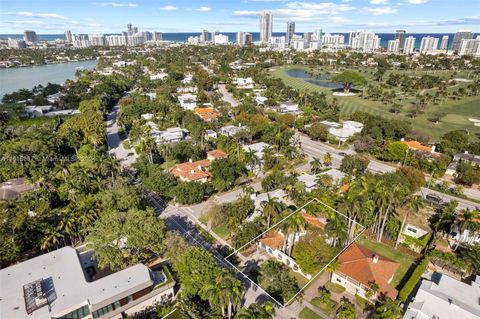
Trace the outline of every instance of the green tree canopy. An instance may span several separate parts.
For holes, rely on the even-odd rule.
[[[351,88],[353,85],[358,86],[362,86],[366,84],[367,80],[360,74],[354,71],[345,71],[332,77],[331,81],[333,82],[337,82],[342,84],[345,92],[349,92]]]
[[[153,258],[163,254],[165,249],[163,241],[166,234],[166,228],[163,220],[156,217],[151,209],[146,210],[132,209],[126,212],[118,212],[108,211],[104,212],[96,222],[86,240],[88,247],[95,251],[95,257],[98,261],[101,268],[107,266],[114,270],[123,269],[129,266],[139,263],[145,263]]]

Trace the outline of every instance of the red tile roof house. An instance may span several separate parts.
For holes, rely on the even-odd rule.
[[[313,274],[308,274],[303,272],[300,267],[296,262],[295,259],[289,256],[282,251],[284,246],[285,239],[284,235],[281,231],[271,230],[261,237],[257,244],[260,248],[264,250],[278,261],[283,263],[294,271],[300,274],[306,278],[311,280]],[[309,225],[323,230],[326,225],[326,220],[323,218],[316,217],[309,214],[304,210],[300,213],[305,220]],[[297,241],[308,232],[304,231],[295,235],[294,240]]]
[[[397,297],[398,292],[391,284],[394,275],[399,267],[399,263],[377,254],[353,242],[339,257],[340,266],[338,270],[332,273],[331,281],[346,288],[346,291],[352,294],[356,294],[368,300],[366,294],[374,281],[379,287],[379,292],[393,299]],[[376,294],[370,299],[377,299]]]
[[[211,174],[207,169],[210,165],[211,161],[206,159],[194,162],[191,161],[173,166],[170,170],[170,173],[176,177],[183,182],[199,182],[203,183],[207,182]]]
[[[218,149],[216,150],[208,151],[207,154],[207,159],[211,161],[213,161],[219,159],[226,158],[227,156],[227,154],[223,151]]]
[[[173,166],[169,171],[169,172],[183,182],[191,182],[195,181],[204,183],[207,182],[211,175],[208,168],[214,160],[226,157],[227,155],[226,153],[220,150],[215,150],[207,152],[207,159],[202,160],[194,162],[191,161]]]

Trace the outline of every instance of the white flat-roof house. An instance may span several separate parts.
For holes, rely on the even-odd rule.
[[[60,101],[62,98],[66,96],[67,95],[61,92],[57,92],[57,93],[49,95],[46,98],[48,102],[53,104]]]
[[[288,204],[287,199],[286,201],[287,195],[285,191],[281,189],[277,189],[269,192],[258,194],[252,194],[251,197],[254,203],[254,208],[255,206],[254,212],[245,220],[249,221],[253,221],[254,220],[262,214],[262,204],[263,202],[268,200],[268,196],[269,197],[279,202],[284,204]]]
[[[168,74],[164,72],[162,72],[155,74],[151,74],[150,76],[150,80],[163,80],[168,77]]]
[[[410,224],[406,224],[402,232],[402,234],[418,239],[428,234],[428,231],[425,230]]]
[[[254,82],[252,78],[250,77],[245,78],[239,77],[233,79],[233,84],[235,84],[238,90],[239,89],[253,89],[254,87]]]
[[[177,89],[177,93],[196,93],[198,92],[198,88],[194,86],[186,86],[182,87],[178,87]]]
[[[206,140],[210,140],[219,138],[218,137],[218,133],[213,130],[208,129],[206,130],[205,131],[205,136],[204,136]]]
[[[186,94],[182,94],[177,96],[177,98],[182,108],[186,110],[194,110],[197,106],[197,96],[193,94],[187,93]]]
[[[264,105],[265,103],[268,99],[269,98],[260,95],[256,95],[255,100],[257,105]]]
[[[316,188],[317,184],[317,178],[319,178],[315,175],[309,174],[304,174],[297,177],[297,180],[305,185],[305,190],[306,192],[310,192],[314,189]]]
[[[317,187],[318,182],[317,184],[318,175],[304,174],[297,177],[297,180],[304,183],[306,192],[310,192]],[[331,177],[334,185],[340,185],[346,174],[336,169],[329,169],[331,170],[324,171],[318,174],[321,175],[327,175]]]
[[[177,127],[173,127],[175,128],[169,128],[163,131],[153,130],[151,134],[152,138],[154,138],[157,144],[168,144],[175,143],[186,140],[190,139],[189,135],[189,131],[185,129]]]
[[[336,138],[340,142],[344,142],[354,135],[361,132],[363,129],[363,124],[358,122],[352,121],[344,121],[342,127],[332,127],[328,129],[329,133]]]
[[[90,252],[79,252],[71,247],[65,247],[0,270],[0,318],[31,319],[69,318],[82,319],[122,318],[122,313],[132,315],[154,305],[174,298],[174,281],[162,270],[155,271],[142,264],[138,264],[117,272],[95,279],[93,263]]]
[[[480,167],[480,156],[478,155],[470,154],[467,152],[463,152],[465,153],[459,153],[455,154],[452,161],[445,172],[446,176],[447,175],[453,176],[456,172],[458,166],[460,162],[465,162],[469,163],[474,166]]]
[[[191,74],[186,74],[184,78],[185,79],[182,79],[181,83],[184,84],[190,84],[193,80],[193,75]]]
[[[248,130],[248,128],[239,124],[238,126],[230,125],[225,126],[221,127],[220,131],[220,135],[221,134],[228,137],[232,137],[238,133],[245,130]]]
[[[417,292],[408,305],[403,318],[408,319],[416,318],[421,319],[426,318],[451,319],[476,319],[480,318],[480,275],[476,279],[469,284],[462,282],[443,274],[437,273],[433,273],[431,281],[423,279]]]
[[[282,102],[278,107],[278,111],[281,113],[287,113],[297,115],[302,113],[303,112],[299,109],[299,105],[298,103],[288,102]]]
[[[245,145],[242,147],[245,153],[246,152],[253,152],[259,159],[261,161],[263,160],[264,154],[265,149],[271,148],[272,147],[268,144],[263,142],[258,142],[260,143],[249,144],[251,145]]]

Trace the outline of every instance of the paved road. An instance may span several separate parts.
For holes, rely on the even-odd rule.
[[[131,148],[127,149],[123,146],[122,142],[118,133],[119,132],[119,128],[116,121],[117,116],[120,109],[119,105],[115,105],[110,113],[107,115],[106,130],[107,143],[109,147],[109,154],[115,157],[120,160],[121,164],[124,168],[130,167],[135,161],[137,156],[134,149]]]
[[[225,84],[220,84],[218,87],[219,92],[222,94],[222,100],[230,104],[231,104],[232,107],[237,107],[240,103],[234,98],[230,92],[226,89]]]

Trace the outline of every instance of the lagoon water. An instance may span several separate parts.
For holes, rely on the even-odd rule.
[[[300,69],[291,69],[286,72],[290,77],[300,78],[309,83],[320,86],[320,87],[332,89],[338,89],[343,88],[343,85],[339,83],[328,81],[332,77],[329,75],[321,75],[318,77],[313,77],[312,75],[305,71]]]
[[[0,69],[0,98],[4,96],[4,94],[11,93],[23,88],[30,89],[39,84],[45,85],[49,82],[59,84],[63,84],[68,79],[74,79],[76,70],[77,68],[82,67],[86,69],[93,69],[96,64],[96,60],[89,60],[87,61],[83,61],[35,66],[15,68]]]

